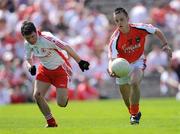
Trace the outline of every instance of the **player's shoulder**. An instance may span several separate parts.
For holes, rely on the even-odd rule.
[[[43,32],[39,32],[41,36],[50,37],[54,37],[54,36],[51,32],[45,31],[41,31]]]
[[[64,44],[64,45],[68,43],[66,43],[54,35],[50,32],[43,31],[42,33],[41,31],[41,35],[46,41],[57,45],[57,44],[60,45]],[[61,45],[61,47],[62,47],[62,46]]]
[[[151,24],[143,23],[130,23],[130,26],[135,28],[142,29],[153,28],[155,27]]]
[[[143,30],[151,34],[154,33],[155,33],[155,32],[157,28],[152,25],[153,24],[141,23],[132,23],[131,22],[130,27],[134,28],[138,30]]]
[[[42,31],[41,33],[40,31],[40,35],[39,33],[40,37],[49,42],[53,42],[53,43],[58,39],[50,32],[46,31]]]
[[[113,34],[117,34],[119,32],[119,28],[115,28],[117,29],[114,29]]]
[[[27,41],[25,40],[24,42],[24,46],[26,50],[28,50],[32,48],[34,46],[32,45]]]
[[[145,23],[130,23],[130,26],[133,27],[137,27],[145,25]]]
[[[120,33],[118,28],[116,28],[113,32],[111,36],[111,39],[115,37]]]
[[[29,46],[30,44],[28,41],[24,40],[24,44],[25,46]]]

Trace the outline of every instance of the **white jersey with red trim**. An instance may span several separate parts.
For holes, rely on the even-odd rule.
[[[64,65],[64,64],[69,67],[71,67],[69,62],[67,61],[67,57],[68,57],[66,52],[62,49],[66,43],[58,39],[49,32],[38,32],[38,38],[36,43],[32,45],[26,41],[25,44],[25,58],[27,59],[31,59],[33,55],[39,59],[42,65],[48,69],[53,70],[59,67],[60,65]]]

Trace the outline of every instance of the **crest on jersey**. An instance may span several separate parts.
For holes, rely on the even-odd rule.
[[[136,42],[139,43],[140,41],[140,37],[137,36],[136,38]]]

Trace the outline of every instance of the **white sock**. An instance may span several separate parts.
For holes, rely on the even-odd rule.
[[[52,118],[53,118],[51,112],[49,115],[45,116],[46,120],[48,120]]]

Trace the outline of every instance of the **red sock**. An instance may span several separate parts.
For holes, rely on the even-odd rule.
[[[134,116],[139,112],[139,104],[132,104],[134,105],[130,105],[130,114]]]
[[[56,126],[57,125],[55,119],[52,117],[51,119],[47,120],[48,125],[52,126]]]
[[[55,120],[52,115],[53,114],[50,114],[45,117],[47,121],[48,125],[52,126],[56,126],[57,125]]]

